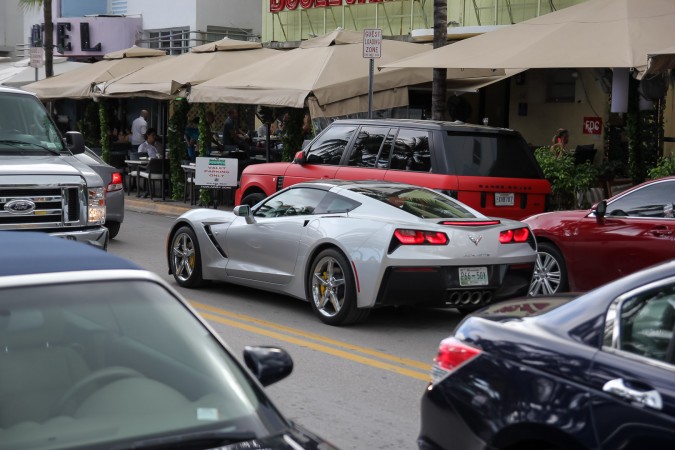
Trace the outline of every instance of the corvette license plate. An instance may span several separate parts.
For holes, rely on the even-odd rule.
[[[464,268],[460,267],[459,272],[460,286],[482,286],[488,284],[488,278],[487,267],[474,267]]]
[[[495,199],[494,197],[495,205],[496,206],[513,206],[514,204],[514,193],[495,193]]]

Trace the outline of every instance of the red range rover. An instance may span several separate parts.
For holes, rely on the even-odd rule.
[[[398,119],[371,120],[370,119],[336,120],[298,153],[292,163],[271,163],[252,165],[244,168],[234,203],[253,205],[280,189],[299,182],[318,179],[377,180],[398,181],[427,187],[444,192],[489,216],[519,219],[545,211],[551,189],[529,147],[521,135],[513,130],[460,123]]]

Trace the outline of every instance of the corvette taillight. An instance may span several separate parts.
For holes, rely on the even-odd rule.
[[[432,371],[432,381],[437,382],[441,380],[451,373],[472,360],[481,354],[481,350],[467,345],[453,337],[445,339],[440,343],[437,356],[434,360]]]
[[[450,241],[445,233],[439,232],[417,230],[405,229],[397,229],[394,233],[395,237],[401,245],[445,245]]]
[[[520,228],[509,230],[505,230],[500,232],[499,239],[500,243],[504,244],[513,243],[522,243],[527,242],[530,235],[529,229],[525,227]]]

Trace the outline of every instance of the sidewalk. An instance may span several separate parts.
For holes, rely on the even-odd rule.
[[[191,209],[196,209],[200,207],[179,200],[173,200],[169,199],[163,200],[159,198],[152,199],[148,198],[138,198],[133,195],[129,196],[125,195],[125,210],[127,210],[144,213],[149,213],[167,216],[176,217]],[[217,209],[222,210],[231,211],[234,207],[230,205],[219,205]]]

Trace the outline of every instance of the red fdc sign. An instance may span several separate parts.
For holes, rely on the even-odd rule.
[[[386,0],[270,0],[270,12],[274,13],[283,11],[284,10],[295,10],[299,7],[303,9],[340,6],[345,5],[351,5],[371,3],[382,3]]]
[[[584,117],[583,122],[583,134],[601,134],[603,126],[602,118],[598,117]]]

